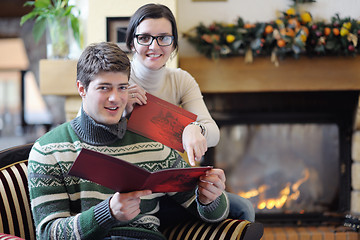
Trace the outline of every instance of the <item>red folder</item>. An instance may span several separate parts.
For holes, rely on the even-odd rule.
[[[136,105],[131,115],[127,125],[127,129],[156,141],[160,142],[169,147],[177,150],[181,152],[184,152],[182,141],[182,133],[185,127],[190,123],[196,121],[197,115],[175,105],[147,93],[147,104],[143,105]]]
[[[90,150],[86,149],[82,149],[70,170],[68,174],[74,176],[89,180],[118,192],[126,192],[149,189],[155,192],[181,192],[193,190],[196,186],[200,176],[204,174],[208,170],[213,167],[201,167],[181,168],[167,169],[154,172],[150,172],[133,164],[118,158]]]

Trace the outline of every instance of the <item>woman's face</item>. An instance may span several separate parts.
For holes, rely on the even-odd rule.
[[[172,44],[168,46],[159,46],[156,40],[154,39],[150,46],[140,45],[134,37],[134,47],[137,54],[137,59],[144,65],[148,68],[152,70],[157,70],[164,66],[174,49]],[[172,26],[170,21],[164,18],[155,19],[149,18],[144,20],[140,23],[136,29],[135,35],[141,34],[150,35],[155,37],[160,36],[172,36]]]

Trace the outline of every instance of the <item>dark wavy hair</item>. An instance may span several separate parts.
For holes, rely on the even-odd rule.
[[[133,41],[135,37],[136,29],[141,22],[146,19],[154,19],[165,18],[169,20],[172,26],[172,35],[174,36],[173,45],[175,52],[179,51],[178,50],[178,34],[176,22],[174,15],[168,7],[164,5],[159,4],[155,4],[151,3],[153,4],[148,4],[144,5],[137,10],[130,19],[126,35],[126,45],[129,50],[131,50],[133,46]]]
[[[84,86],[86,90],[90,83],[96,76],[98,74],[102,72],[122,72],[128,75],[128,79],[130,76],[130,61],[126,53],[121,50],[117,44],[109,42],[103,42],[91,44],[84,50],[79,59],[77,63],[77,78]]]

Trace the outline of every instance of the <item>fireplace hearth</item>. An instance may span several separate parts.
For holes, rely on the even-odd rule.
[[[332,200],[328,200],[323,208],[319,207],[316,197],[302,199],[302,205],[315,202],[313,206],[304,209],[298,204],[292,204],[297,207],[291,208],[291,204],[278,208],[268,206],[260,210],[255,203],[257,220],[267,224],[295,224],[307,225],[338,224],[344,221],[345,214],[350,211],[351,181],[351,142],[356,110],[357,110],[359,91],[298,91],[296,92],[267,92],[245,93],[204,93],[204,99],[211,114],[219,126],[222,132],[232,132],[237,128],[245,128],[249,134],[250,129],[256,129],[263,128],[267,131],[279,128],[291,129],[290,133],[296,129],[295,134],[304,132],[314,129],[322,134],[322,138],[331,144],[326,147],[322,146],[324,159],[320,161],[323,165],[311,169],[311,171],[328,171],[329,176],[322,183],[315,180],[315,184],[321,184],[318,188],[325,189],[327,183],[335,186],[328,191],[333,195]],[[247,154],[247,161],[243,167],[247,169],[242,173],[235,174],[239,181],[246,182],[251,174],[256,175],[255,171],[247,176],[245,175],[251,169],[259,168],[258,175],[264,174],[264,165],[258,165],[262,161],[271,160],[271,156],[266,156],[266,148],[259,146],[265,153],[261,161],[253,159],[258,157]],[[220,143],[217,147],[209,149],[202,164],[224,167],[224,155],[218,154],[223,148]],[[306,177],[310,170],[305,167],[299,171],[302,175],[297,177],[303,188],[307,184],[314,189],[314,179],[311,183]],[[274,171],[271,180],[269,180],[267,188],[278,185],[282,175]],[[257,191],[265,183],[254,177],[253,184],[250,189],[244,189],[243,193],[254,189],[254,185],[258,185]],[[314,144],[305,141],[305,149],[298,152],[308,151],[302,157],[311,157],[309,147]],[[304,159],[303,163],[309,161],[306,166],[310,166],[316,159]],[[245,161],[244,155],[238,154],[239,164]],[[231,152],[236,152],[237,148],[229,143],[223,143],[231,147]],[[238,189],[233,186],[228,186],[229,190],[238,193]],[[289,165],[298,168],[302,166],[297,158],[295,165]],[[234,177],[228,177],[228,182],[232,182]],[[239,146],[240,154],[244,147]],[[325,164],[335,165],[331,168]],[[235,171],[233,165],[231,165],[232,172]],[[249,166],[252,161],[255,166]],[[277,141],[275,136],[272,141]],[[288,169],[289,173],[294,169]],[[280,167],[275,166],[273,170]],[[319,144],[324,145],[324,141]],[[286,185],[286,181],[281,184]],[[290,138],[286,136],[285,140]],[[296,183],[295,179],[292,184]],[[289,135],[289,131],[285,134]]]

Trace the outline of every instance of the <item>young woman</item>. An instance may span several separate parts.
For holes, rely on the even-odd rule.
[[[132,64],[132,72],[130,80],[129,101],[127,108],[128,113],[132,111],[134,104],[146,104],[146,92],[147,92],[176,105],[180,105],[185,109],[198,115],[197,121],[185,127],[183,134],[183,145],[188,155],[189,161],[191,165],[195,165],[195,160],[200,160],[205,153],[208,147],[213,147],[219,142],[219,130],[216,124],[210,115],[204,102],[198,85],[192,76],[188,73],[180,69],[165,68],[166,63],[172,54],[176,54],[178,47],[178,37],[176,23],[170,10],[165,6],[153,4],[149,4],[142,7],[134,14],[129,23],[126,42],[127,45],[134,53]]]
[[[197,115],[197,121],[185,127],[182,137],[184,149],[186,150],[190,164],[195,166],[195,160],[200,160],[205,153],[208,147],[213,147],[219,142],[219,130],[217,125],[210,115],[203,99],[199,86],[193,77],[187,72],[179,68],[175,69],[167,68],[166,64],[170,57],[178,52],[178,35],[176,21],[170,9],[164,5],[156,4],[146,4],[138,9],[131,18],[127,30],[126,45],[133,53],[133,59],[131,65],[131,71],[129,93],[129,99],[126,109],[127,115],[131,113],[135,104],[146,105],[146,92],[179,106]],[[254,210],[249,201],[234,194],[228,193],[230,201],[230,213],[229,217],[233,218],[246,219],[250,221],[254,221],[255,215]]]

